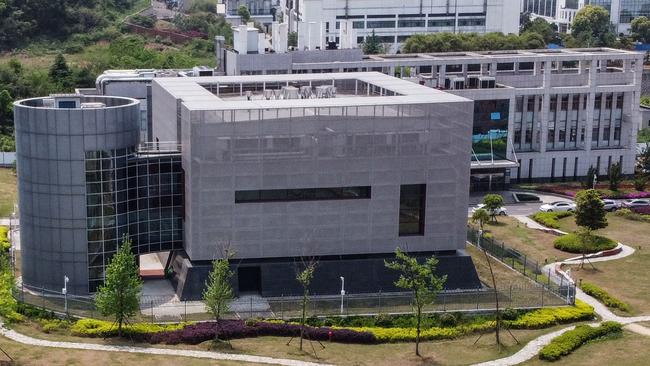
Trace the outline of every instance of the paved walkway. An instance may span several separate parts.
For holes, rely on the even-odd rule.
[[[238,354],[233,354],[214,352],[177,349],[149,348],[125,346],[118,346],[84,343],[53,341],[38,339],[27,336],[6,328],[0,324],[0,334],[16,342],[33,346],[83,350],[113,352],[123,352],[156,355],[177,356],[217,360],[236,361],[248,363],[295,366],[320,366],[324,364],[288,359],[283,359],[259,356]]]
[[[588,304],[594,308],[595,313],[601,317],[602,321],[615,321],[623,324],[626,330],[645,336],[650,336],[650,328],[637,323],[650,321],[650,316],[626,317],[622,317],[617,315],[612,312],[604,305],[597,300],[576,287],[576,298]],[[527,344],[519,351],[511,356],[495,360],[477,364],[474,366],[507,366],[520,364],[536,356],[543,347],[551,342],[552,339],[566,332],[575,328],[575,326],[570,326],[539,337],[531,341]],[[550,277],[552,281],[558,283],[570,277],[564,272],[559,276],[555,271],[555,266],[562,264],[580,264],[582,260],[582,256],[578,256],[562,261],[549,264],[543,267],[543,273],[551,273]],[[613,256],[590,258],[590,262],[598,262],[614,260],[626,257],[634,253],[634,249],[626,245],[619,243],[622,248],[621,252]],[[550,229],[541,225],[527,217],[523,216],[516,218],[521,222],[532,228],[546,230]],[[602,322],[588,324],[595,327]]]

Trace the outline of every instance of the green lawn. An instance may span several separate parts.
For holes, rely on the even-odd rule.
[[[10,216],[13,211],[14,207],[14,203],[17,203],[17,185],[16,176],[11,169],[5,168],[0,168],[0,218],[6,218]]]
[[[634,247],[636,251],[632,256],[612,261],[594,263],[595,269],[588,265],[582,269],[577,266],[572,266],[571,273],[572,277],[578,281],[582,280],[598,285],[611,295],[631,305],[632,314],[650,314],[650,283],[648,275],[648,268],[650,268],[650,223],[634,221],[608,214],[608,227],[598,230],[598,234]],[[576,226],[573,217],[560,220],[561,230],[568,231],[575,230]]]
[[[504,242],[505,245],[518,251],[537,261],[542,264],[546,261],[551,262],[572,257],[574,254],[561,251],[553,247],[553,242],[557,236],[533,229],[528,228],[516,219],[511,217],[498,218],[497,224],[492,223],[485,225],[484,229],[487,233],[491,233],[495,239]]]

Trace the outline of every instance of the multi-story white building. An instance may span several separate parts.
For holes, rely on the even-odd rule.
[[[353,43],[360,43],[374,31],[387,46],[389,53],[397,52],[400,44],[413,34],[437,32],[470,32],[485,33],[489,32],[518,33],[519,23],[519,13],[511,10],[518,8],[517,0],[465,0],[445,1],[423,0],[406,0],[398,2],[371,0],[305,0],[290,2],[290,6],[285,10],[291,15],[287,18],[294,24],[290,24],[290,30],[298,30],[300,37],[310,36],[320,43],[340,46],[349,40],[340,39],[347,33]]]
[[[557,24],[560,32],[566,32],[570,31],[570,25],[578,11],[586,5],[595,5],[603,7],[610,13],[610,21],[615,27],[616,33],[628,33],[633,19],[640,16],[650,17],[650,2],[647,0],[521,0],[521,13],[529,13],[534,17],[541,17],[550,22]]]
[[[611,163],[620,162],[625,175],[634,173],[636,136],[640,123],[639,101],[643,68],[643,53],[603,48],[596,49],[527,50],[387,55],[364,56],[360,50],[298,51],[281,54],[264,54],[242,55],[232,51],[225,51],[225,70],[228,75],[249,74],[313,73],[377,71],[443,90],[474,100],[474,117],[472,155],[472,190],[496,189],[512,181],[518,182],[554,180],[574,180],[585,175],[590,166],[598,168],[599,173],[605,175]]]

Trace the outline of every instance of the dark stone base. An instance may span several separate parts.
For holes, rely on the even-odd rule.
[[[399,277],[398,273],[385,267],[383,260],[393,258],[392,254],[366,256],[339,256],[318,258],[317,266],[310,292],[314,295],[331,295],[340,293],[341,285],[340,276],[345,278],[346,293],[368,293],[401,291],[394,286],[394,281]],[[273,258],[266,259],[234,260],[231,267],[235,274],[232,281],[233,288],[238,295],[240,284],[239,273],[247,272],[243,267],[259,267],[259,293],[266,297],[302,295],[302,288],[296,280],[296,274],[302,267],[301,258]],[[417,258],[424,258],[435,254],[439,261],[437,269],[438,274],[448,276],[445,288],[448,290],[481,288],[481,284],[470,256],[460,250],[459,252],[432,253],[416,253]],[[175,274],[173,282],[180,300],[197,300],[201,298],[203,289],[212,264],[206,261],[190,261],[184,252],[176,252],[171,262]]]

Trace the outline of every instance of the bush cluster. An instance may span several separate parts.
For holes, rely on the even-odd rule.
[[[532,311],[525,314],[513,321],[506,321],[512,328],[527,329],[537,329],[544,328],[560,324],[593,319],[595,315],[593,308],[580,300],[576,300],[576,305],[572,306],[553,308],[544,308]]]
[[[70,327],[71,333],[74,335],[88,337],[115,337],[118,333],[117,325],[112,322],[93,319],[81,319]],[[123,326],[122,330],[124,335],[135,340],[147,341],[152,334],[168,331],[172,331],[181,329],[187,325],[185,323],[165,325],[146,323],[136,323]]]
[[[382,314],[375,316],[359,316],[337,317],[328,317],[322,318],[312,317],[307,319],[306,323],[311,326],[316,327],[370,327],[393,328],[414,328],[417,324],[416,318],[409,314],[401,315],[395,315]],[[448,312],[437,314],[423,314],[421,325],[422,329],[434,327],[450,327],[465,324],[474,323],[480,320],[485,320],[492,319],[492,317],[468,316],[459,312]]]
[[[554,240],[554,248],[571,253],[583,253],[583,249],[585,253],[594,253],[615,248],[618,244],[616,242],[606,237],[595,235],[591,235],[591,239],[584,249],[583,247],[582,240],[578,234],[574,233],[569,233],[571,234],[564,235]]]
[[[40,324],[41,330],[45,333],[51,333],[60,330],[64,330],[69,329],[72,323],[68,320],[56,319],[39,319],[38,323]]]
[[[551,343],[543,347],[540,351],[539,358],[543,360],[554,361],[559,359],[563,356],[567,355],[585,343],[589,341],[608,336],[621,334],[622,330],[622,325],[615,322],[605,322],[597,327],[592,327],[588,325],[581,325],[572,330],[568,331],[552,340]]]
[[[614,212],[614,215],[630,220],[637,221],[650,222],[650,215],[648,214],[641,214],[631,210],[627,208],[623,208]]]
[[[221,320],[217,329],[216,322],[207,322],[190,325],[178,330],[164,331],[148,336],[150,343],[181,344],[197,344],[214,339],[218,334],[218,338],[224,340],[265,336],[295,337],[300,335],[300,325],[292,323],[284,323],[260,321],[247,323],[241,320]],[[317,327],[306,326],[305,331],[309,339],[323,341],[330,340],[330,333],[332,341],[343,343],[368,344],[377,343],[377,338],[372,334],[368,332],[349,329],[341,329],[325,327]]]
[[[603,289],[593,284],[585,282],[582,282],[580,288],[587,294],[595,298],[608,307],[618,309],[629,313],[630,308],[628,304],[623,302],[620,300],[613,297]]]
[[[0,251],[5,252],[9,251],[11,247],[11,245],[10,241],[8,237],[9,228],[5,226],[0,226]]]
[[[538,212],[530,216],[533,220],[547,227],[557,229],[561,227],[558,220],[572,215],[572,212]]]

